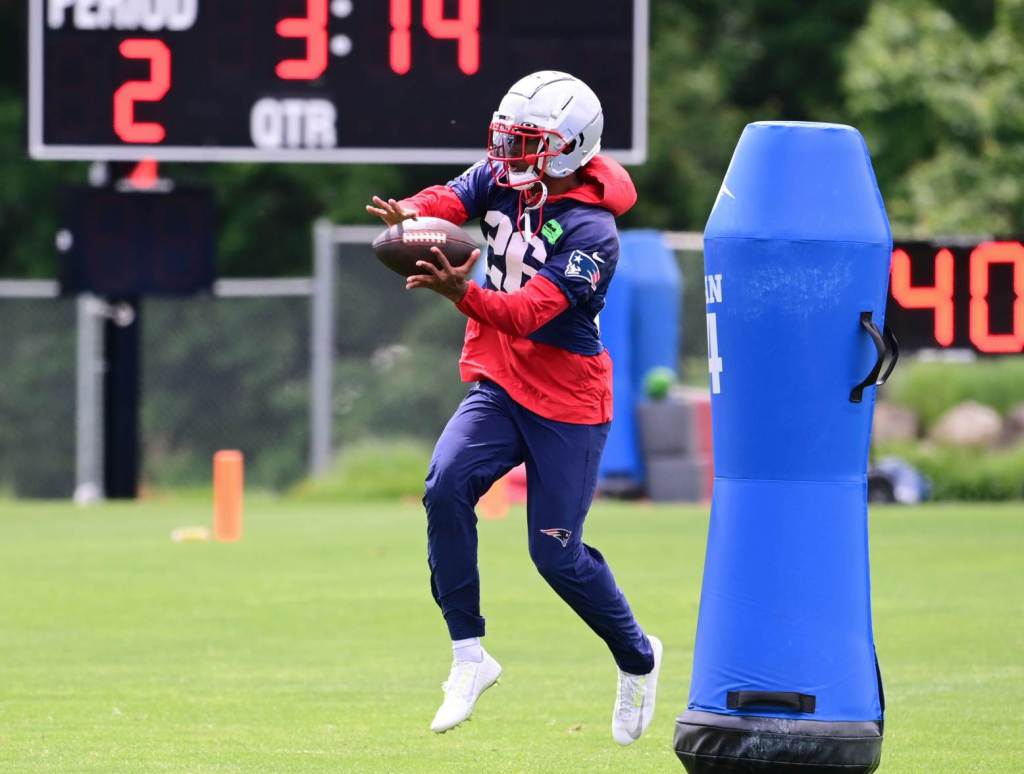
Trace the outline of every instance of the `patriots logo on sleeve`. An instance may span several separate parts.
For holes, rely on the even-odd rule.
[[[596,252],[591,256],[579,250],[575,250],[569,257],[565,273],[565,277],[582,279],[588,282],[595,291],[601,279],[601,273],[598,264],[603,262]]]

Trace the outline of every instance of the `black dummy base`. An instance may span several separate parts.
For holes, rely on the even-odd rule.
[[[768,717],[736,716],[697,711],[687,711],[677,718],[674,745],[676,753],[689,774],[745,774],[749,772],[779,774],[870,774],[878,768],[881,756],[883,723],[874,721],[852,722],[828,722]]]

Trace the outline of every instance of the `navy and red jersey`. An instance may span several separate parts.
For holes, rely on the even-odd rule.
[[[515,401],[547,419],[582,424],[598,424],[610,421],[612,409],[611,359],[602,344],[597,322],[620,253],[615,217],[629,210],[636,201],[636,191],[628,174],[618,163],[599,155],[579,171],[581,185],[565,193],[549,197],[542,209],[528,212],[529,222],[521,218],[520,192],[496,185],[486,161],[474,165],[445,186],[433,186],[403,202],[423,216],[440,217],[458,224],[477,217],[488,246],[484,287],[472,284],[458,307],[469,318],[460,366],[463,381],[490,380],[502,386]]]

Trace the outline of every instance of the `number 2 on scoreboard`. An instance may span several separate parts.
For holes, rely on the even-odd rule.
[[[128,39],[121,42],[119,52],[126,59],[141,59],[150,61],[150,76],[148,81],[128,81],[121,85],[114,94],[113,106],[114,110],[113,124],[115,133],[123,142],[149,144],[160,143],[166,138],[165,126],[154,122],[139,122],[135,120],[135,103],[140,102],[158,102],[165,97],[171,86],[171,52],[162,41],[154,39]]]

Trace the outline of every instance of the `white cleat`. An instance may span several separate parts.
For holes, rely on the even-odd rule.
[[[458,725],[469,718],[477,700],[482,693],[497,682],[503,669],[485,650],[482,662],[462,661],[454,661],[448,679],[442,686],[445,693],[445,698],[431,724],[431,730],[436,733],[443,733]]]
[[[635,675],[619,670],[617,694],[612,721],[612,735],[617,743],[624,746],[628,745],[639,739],[650,724],[654,716],[657,684],[662,658],[663,646],[660,640],[653,636],[648,636],[654,655],[654,666],[652,671],[645,675]]]

